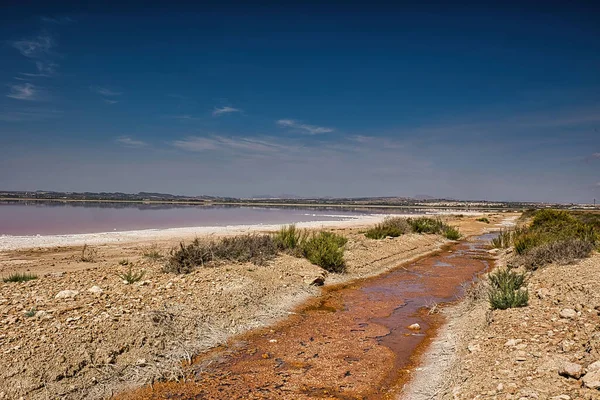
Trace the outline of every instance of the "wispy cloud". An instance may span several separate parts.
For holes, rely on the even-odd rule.
[[[17,49],[23,56],[30,58],[42,58],[48,55],[51,49],[55,46],[55,42],[52,36],[46,33],[43,33],[38,36],[34,38],[18,40],[11,43],[13,47]]]
[[[122,92],[117,92],[105,87],[95,86],[91,86],[90,89],[94,92],[104,96],[115,97],[113,96],[118,96],[122,95]]]
[[[129,136],[122,136],[115,139],[115,142],[126,147],[140,148],[148,145],[146,142],[139,140],[134,139]]]
[[[18,122],[23,121],[42,120],[59,117],[62,115],[62,111],[51,109],[24,108],[22,109],[7,109],[0,111],[0,121],[9,122]]]
[[[592,158],[596,158],[600,159],[600,152],[595,152],[597,153],[593,153],[591,156]]]
[[[199,152],[214,150],[230,150],[245,151],[265,153],[276,152],[285,149],[290,149],[294,146],[279,143],[270,138],[227,137],[216,135],[208,137],[192,136],[179,140],[173,141],[172,146],[186,151]]]
[[[167,116],[170,118],[176,119],[181,121],[188,120],[196,120],[200,118],[196,117],[195,117],[189,114],[180,114],[182,115],[177,115]]]
[[[120,102],[118,100],[104,99],[103,100],[104,102],[108,104],[116,104]]]
[[[333,132],[334,130],[333,128],[323,127],[305,124],[299,122],[295,120],[287,119],[281,119],[275,122],[282,127],[286,127],[302,131],[311,135],[327,133]]]
[[[22,84],[9,84],[10,92],[6,96],[17,100],[36,101],[41,99],[40,90],[34,85],[30,83],[26,83]]]
[[[43,16],[39,18],[44,22],[46,23],[57,24],[61,25],[75,22],[76,21],[72,18],[67,16],[59,17],[53,17]]]
[[[232,107],[226,106],[225,107],[217,108],[214,109],[212,113],[213,116],[220,116],[224,114],[239,112],[243,112],[241,111],[243,110]]]

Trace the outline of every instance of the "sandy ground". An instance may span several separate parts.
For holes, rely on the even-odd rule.
[[[261,267],[250,264],[231,264],[199,269],[187,275],[166,274],[161,271],[164,260],[152,256],[155,252],[164,255],[183,238],[202,236],[197,230],[173,236],[171,232],[156,234],[145,232],[143,237],[117,237],[90,247],[94,253],[92,261],[81,262],[82,243],[92,244],[88,237],[73,242],[59,240],[66,246],[46,247],[57,242],[34,241],[24,248],[0,251],[0,275],[5,276],[12,272],[30,272],[39,275],[38,279],[23,283],[0,283],[0,399],[93,399],[110,397],[113,393],[159,380],[177,379],[182,375],[184,366],[193,356],[225,342],[232,336],[273,323],[286,316],[300,303],[321,293],[321,289],[310,284],[317,277],[325,275],[324,271],[306,260],[283,255]],[[329,227],[349,237],[346,254],[348,273],[342,275],[332,274],[325,279],[328,285],[379,274],[404,262],[437,250],[447,241],[438,236],[410,234],[399,238],[377,241],[366,239],[361,231],[371,220],[359,223],[346,221],[337,228]],[[466,235],[478,233],[489,226],[468,216],[450,219]],[[117,274],[127,272],[130,265],[134,271],[145,271],[144,281],[127,286]],[[221,230],[221,234],[246,233],[247,227],[239,230]],[[491,218],[494,223],[506,216],[497,214]],[[267,228],[262,226],[252,228],[261,232]]]
[[[580,261],[573,265],[550,265],[530,274],[528,282],[530,301],[527,307],[515,309],[490,311],[484,282],[473,287],[468,297],[460,304],[443,310],[448,322],[422,358],[421,367],[417,368],[411,383],[406,387],[400,399],[420,400],[429,399],[526,399],[577,400],[600,399],[600,372],[593,372],[599,365],[592,364],[600,360],[600,254],[596,253],[590,258]],[[558,372],[571,362],[584,373],[588,371],[585,376],[565,377]],[[498,266],[506,265],[511,255],[504,252],[499,254]]]

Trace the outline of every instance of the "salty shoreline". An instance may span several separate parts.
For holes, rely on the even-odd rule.
[[[231,235],[265,231],[275,231],[288,224],[249,224],[247,225],[208,226],[158,229],[153,229],[92,233],[56,235],[16,236],[8,235],[0,235],[0,251],[20,250],[30,248],[41,248],[61,246],[81,246],[85,244],[91,245],[138,242],[138,241],[178,239],[192,238],[196,236],[215,235]],[[354,217],[350,219],[327,221],[308,221],[294,223],[297,227],[306,229],[329,228],[356,228],[378,223],[387,217],[397,215],[410,216],[406,214],[372,214]],[[461,214],[473,216],[481,214],[480,212],[440,212],[432,215],[448,215]],[[410,214],[411,217],[415,217],[432,214]]]

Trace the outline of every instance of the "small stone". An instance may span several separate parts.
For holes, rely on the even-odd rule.
[[[55,299],[62,299],[69,298],[73,298],[79,294],[79,292],[75,290],[62,290],[64,291],[60,291],[55,297]]]
[[[581,365],[574,363],[568,362],[564,362],[559,368],[559,372],[558,370],[559,375],[576,379],[579,379],[583,373],[583,368]]]
[[[82,318],[80,317],[82,316],[78,316],[76,317],[70,317],[66,319],[66,323],[68,323],[76,321]]]
[[[420,325],[417,323],[415,323],[413,324],[408,327],[410,330],[414,330],[417,331],[421,329]]]
[[[503,383],[499,383],[497,386],[497,390],[498,392],[502,392],[504,390],[504,386]]]
[[[588,373],[591,372],[600,370],[600,360],[595,362],[594,362],[589,365],[588,366],[586,369]]]
[[[577,312],[574,309],[566,308],[562,310],[561,310],[559,314],[561,318],[570,319],[572,319],[576,317],[577,316]]]
[[[45,317],[49,314],[45,311],[41,310],[35,313],[35,317],[40,319]]]
[[[468,349],[470,353],[474,353],[480,351],[481,349],[479,344],[469,344],[467,348]]]
[[[98,286],[92,286],[92,287],[88,289],[88,292],[95,294],[99,294],[103,292],[103,289]]]
[[[568,395],[564,395],[564,394],[562,395],[554,396],[549,399],[550,400],[571,400],[571,397]]]
[[[518,351],[516,354],[516,361],[526,361],[527,359],[527,354],[523,351]]]
[[[600,370],[596,370],[596,371],[589,372],[584,376],[582,380],[585,387],[592,389],[600,389]]]
[[[271,339],[270,338],[269,343],[277,343],[277,340],[275,339]]]
[[[519,344],[524,341],[521,339],[510,339],[503,345],[506,347],[513,347]]]
[[[147,363],[146,359],[142,359],[144,358],[140,359],[139,359],[136,361],[136,365],[139,366],[145,366]]]

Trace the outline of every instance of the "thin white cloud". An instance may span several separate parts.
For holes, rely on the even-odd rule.
[[[112,97],[114,96],[118,96],[122,95],[122,92],[117,92],[105,87],[95,86],[91,86],[90,89],[91,90],[101,95],[106,96]]]
[[[311,135],[329,133],[334,131],[334,129],[330,128],[311,125],[301,123],[295,120],[287,119],[281,119],[275,122],[282,127],[286,127],[303,131]]]
[[[600,152],[595,152],[597,153],[594,153],[590,156],[593,158],[600,158]]]
[[[225,114],[238,112],[242,112],[242,110],[232,107],[226,106],[225,107],[217,108],[214,109],[212,113],[213,116],[219,116]]]
[[[115,139],[116,142],[126,147],[130,147],[137,148],[144,147],[148,145],[146,142],[139,140],[134,139],[129,136],[122,136]]]
[[[12,46],[18,50],[23,56],[30,58],[42,58],[48,55],[51,49],[55,46],[55,42],[53,38],[49,34],[43,33],[38,36],[34,38],[28,39],[24,39],[12,42]]]
[[[52,118],[56,118],[62,116],[62,111],[50,109],[24,108],[18,109],[9,109],[0,111],[0,121],[9,122],[31,121],[34,120],[43,120]]]
[[[6,95],[7,97],[19,100],[33,101],[40,100],[40,92],[36,86],[30,83],[25,83],[23,84],[9,84],[10,93]]]
[[[269,138],[226,137],[222,136],[214,135],[209,137],[192,136],[179,140],[173,141],[171,145],[184,151],[199,152],[214,150],[226,150],[268,153],[277,152],[283,150],[290,150],[295,147],[277,142]]]
[[[72,18],[67,16],[63,17],[49,17],[43,16],[39,19],[46,23],[59,24],[59,25],[71,23],[76,21]]]
[[[180,115],[175,115],[169,116],[167,117],[183,121],[186,120],[196,120],[200,118],[187,114],[182,114]]]
[[[116,100],[107,99],[103,99],[104,102],[108,104],[116,104],[120,102]]]

